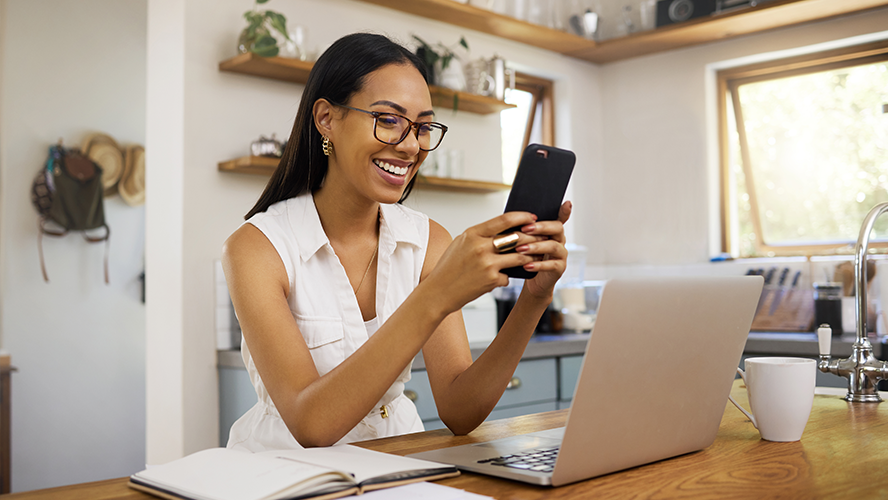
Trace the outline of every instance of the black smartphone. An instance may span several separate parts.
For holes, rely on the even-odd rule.
[[[525,211],[535,214],[539,220],[557,220],[560,208],[572,173],[576,158],[572,151],[532,143],[525,148],[506,204],[504,212],[517,211]],[[501,271],[510,277],[528,279],[535,277],[536,272],[529,272],[520,267],[514,267]],[[508,231],[521,229],[516,227]]]

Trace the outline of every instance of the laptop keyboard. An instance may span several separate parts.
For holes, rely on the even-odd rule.
[[[524,452],[486,459],[480,460],[477,463],[487,463],[491,465],[508,467],[516,469],[529,470],[540,472],[552,472],[558,455],[559,447],[544,448],[531,450]]]

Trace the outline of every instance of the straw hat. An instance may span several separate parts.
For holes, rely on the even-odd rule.
[[[102,181],[105,197],[113,195],[116,191],[116,187],[121,177],[124,166],[123,156],[120,148],[116,141],[111,137],[102,133],[95,133],[87,136],[84,140],[81,147],[81,152],[86,156],[99,165],[102,170]]]
[[[145,155],[144,148],[139,145],[132,145],[126,147],[125,156],[125,162],[122,176],[117,187],[119,193],[122,199],[130,206],[134,206],[143,204],[145,200]]]

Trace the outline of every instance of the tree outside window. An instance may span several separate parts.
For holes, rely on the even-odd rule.
[[[888,201],[888,114],[884,108],[888,102],[888,41],[860,47],[724,71],[718,75],[723,97],[722,116],[722,149],[724,250],[738,257],[748,257],[787,254],[825,254],[849,251],[848,245],[856,241],[864,217],[875,204]],[[888,219],[880,218],[872,235],[875,240],[888,238]]]

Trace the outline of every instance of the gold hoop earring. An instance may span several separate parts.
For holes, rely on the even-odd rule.
[[[330,142],[329,138],[323,135],[322,149],[325,156],[330,156],[333,151],[333,146]]]

